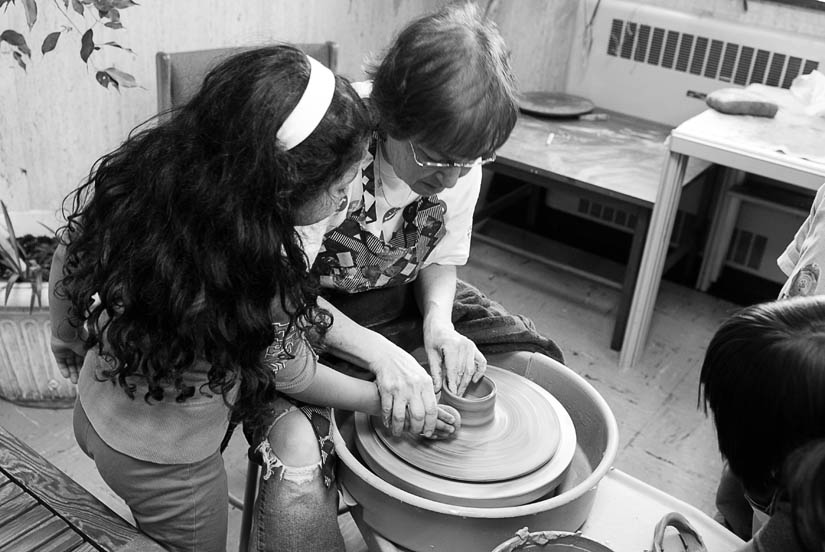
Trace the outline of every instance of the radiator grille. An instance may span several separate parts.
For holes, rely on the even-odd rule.
[[[641,63],[645,63],[739,85],[756,83],[789,88],[793,79],[802,74],[807,74],[819,68],[819,62],[748,46],[666,29],[613,18],[608,41],[607,54]]]

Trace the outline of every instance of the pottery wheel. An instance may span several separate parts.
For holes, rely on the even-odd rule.
[[[385,446],[397,456],[419,469],[438,476],[460,481],[480,482],[509,480],[532,472],[548,462],[555,453],[559,442],[559,421],[554,409],[546,397],[547,393],[541,387],[524,385],[525,378],[501,369],[495,368],[486,375],[494,380],[497,387],[494,418],[490,423],[477,426],[462,426],[455,438],[444,440],[432,440],[408,433],[396,437],[376,418],[371,420],[373,429]]]
[[[501,403],[506,431],[521,434],[505,455],[495,441],[481,439],[478,443],[466,442],[462,435],[469,427],[462,427],[453,440],[431,441],[411,436],[395,438],[385,432],[380,421],[373,422],[367,414],[355,413],[355,443],[362,460],[374,473],[389,483],[416,495],[449,504],[482,507],[504,507],[525,504],[544,497],[553,492],[568,469],[576,451],[576,434],[572,420],[564,407],[547,391],[525,378],[499,368],[488,365],[486,374],[497,386],[496,408]],[[436,465],[420,468],[395,451],[414,457],[414,462],[425,463],[432,457]],[[509,439],[497,425],[491,422],[496,437]],[[485,451],[496,458],[497,466],[489,460],[480,460],[484,455],[479,451]],[[531,404],[531,409],[515,408],[508,403]],[[409,454],[410,450],[427,444],[420,454]],[[479,478],[472,470],[484,471],[483,480],[466,480]],[[535,449],[541,451],[542,461],[531,452]],[[491,474],[497,471],[501,476],[493,481]],[[450,443],[457,443],[455,451],[450,449]],[[525,473],[526,466],[537,466]],[[483,431],[478,428],[469,431]]]
[[[553,117],[573,117],[588,113],[594,109],[594,104],[589,100],[582,97],[559,92],[532,91],[518,94],[517,99],[520,109],[524,112]]]

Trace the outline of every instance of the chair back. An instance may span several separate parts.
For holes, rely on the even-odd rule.
[[[156,55],[156,63],[158,95],[158,111],[163,114],[187,101],[200,87],[207,73],[222,60],[249,47],[228,47],[224,48],[171,53],[159,51]],[[331,41],[323,43],[310,43],[294,45],[326,66],[335,73],[337,69],[338,53],[338,44]]]

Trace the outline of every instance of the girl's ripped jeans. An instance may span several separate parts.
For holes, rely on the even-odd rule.
[[[344,544],[337,522],[338,494],[333,475],[334,459],[328,409],[302,405],[284,397],[277,400],[268,419],[258,427],[244,427],[244,432],[250,445],[250,457],[262,466],[250,538],[249,551],[345,551]]]

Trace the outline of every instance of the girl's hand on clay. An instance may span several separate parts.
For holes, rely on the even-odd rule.
[[[451,406],[447,405],[438,405],[438,417],[435,430],[433,434],[427,438],[435,440],[442,440],[454,438],[461,426],[461,417],[459,412]]]

